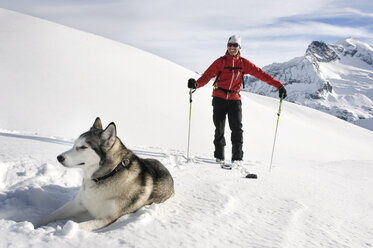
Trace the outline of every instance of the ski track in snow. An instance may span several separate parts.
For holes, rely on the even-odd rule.
[[[13,245],[19,245],[18,241],[41,246],[54,242],[62,246],[78,247],[81,239],[93,238],[92,244],[96,244],[97,240],[111,239],[114,247],[152,247],[156,238],[165,247],[177,246],[182,247],[224,247],[353,247],[357,244],[361,247],[371,247],[372,243],[369,239],[373,232],[363,233],[369,229],[370,222],[365,222],[360,225],[355,221],[360,218],[338,220],[343,216],[343,211],[329,212],[334,203],[319,208],[318,203],[333,195],[334,187],[341,187],[332,183],[325,193],[303,198],[305,194],[315,194],[312,187],[306,184],[311,176],[303,175],[295,180],[290,170],[275,168],[269,174],[267,166],[258,162],[247,161],[244,168],[259,175],[258,180],[246,179],[239,169],[221,170],[212,157],[206,156],[194,156],[189,162],[181,151],[169,151],[158,148],[134,148],[133,151],[141,157],[150,157],[158,159],[169,169],[175,180],[175,196],[163,204],[147,206],[134,213],[122,217],[115,223],[99,231],[90,233],[78,230],[76,223],[60,221],[35,230],[31,223],[61,206],[74,197],[80,186],[80,175],[78,170],[69,170],[59,166],[54,157],[71,146],[72,142],[47,138],[0,133],[0,144],[11,143],[9,147],[4,149],[0,162],[0,222],[7,230],[5,235],[14,236]],[[18,146],[26,147],[31,143],[38,142],[38,146],[32,146],[19,156],[12,156]],[[48,149],[46,153],[35,154],[35,149]],[[153,237],[160,232],[165,233],[165,237]],[[310,168],[305,172],[314,173],[315,168]],[[284,184],[283,180],[290,180],[290,184]],[[328,167],[334,174],[334,169]],[[336,203],[341,200],[337,198]]]

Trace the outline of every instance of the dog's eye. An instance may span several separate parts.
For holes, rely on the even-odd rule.
[[[86,146],[80,146],[75,149],[79,150],[83,150],[89,148]]]

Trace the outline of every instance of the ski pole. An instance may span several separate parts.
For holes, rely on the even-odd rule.
[[[195,88],[193,91],[192,88],[190,88],[189,95],[189,100],[190,104],[189,111],[189,119],[188,136],[187,153],[187,160],[189,160],[189,155],[190,139],[191,123],[192,106],[192,95],[195,91]]]
[[[270,163],[269,171],[271,171],[273,158],[275,146],[277,134],[278,127],[279,121],[281,111],[281,107],[283,98],[281,95],[280,100],[280,102],[278,111],[277,116],[278,114],[277,120],[274,139],[273,145],[271,158]]]

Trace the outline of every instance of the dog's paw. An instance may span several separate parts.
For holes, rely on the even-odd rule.
[[[32,222],[32,223],[34,227],[34,229],[40,228],[41,226],[45,225],[43,221],[41,219],[40,221]]]
[[[72,221],[68,221],[63,227],[62,230],[62,234],[65,236],[71,237],[75,235],[75,234],[79,228],[79,224],[76,223]]]

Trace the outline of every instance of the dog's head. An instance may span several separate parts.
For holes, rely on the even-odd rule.
[[[82,134],[74,143],[73,148],[59,155],[57,159],[60,163],[66,167],[86,167],[94,165],[98,165],[102,164],[106,157],[106,154],[111,148],[114,144],[117,138],[116,135],[116,127],[113,122],[108,125],[105,130],[103,130],[101,120],[97,117],[93,125],[90,130]]]

